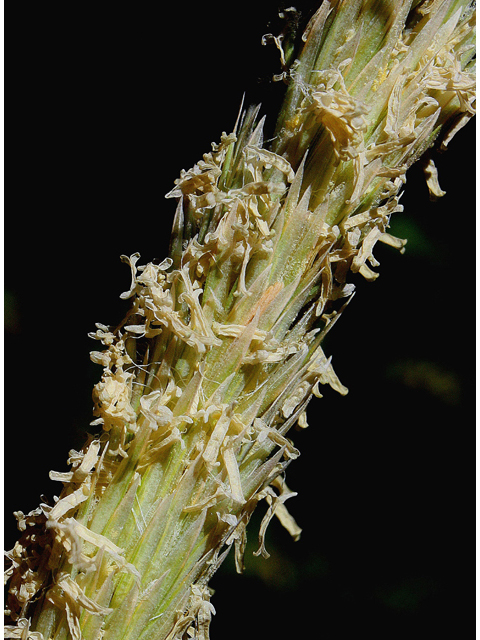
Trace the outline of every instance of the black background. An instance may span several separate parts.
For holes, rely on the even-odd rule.
[[[221,134],[232,130],[244,90],[247,102],[262,100],[265,112],[275,113],[283,88],[268,81],[279,69],[277,50],[260,46],[261,35],[275,28],[276,1],[228,4],[151,6],[107,4],[29,7],[17,20],[10,51],[15,63],[11,76],[9,195],[5,223],[5,540],[9,549],[17,536],[12,511],[35,509],[42,495],[58,494],[60,486],[48,480],[48,469],[65,470],[68,449],[82,446],[91,416],[91,390],[101,372],[87,357],[95,345],[87,336],[97,322],[115,325],[126,309],[118,294],[129,288],[130,272],[118,256],[139,251],[144,262],[166,255],[175,202],[163,198],[182,168],[189,169]],[[277,522],[272,522],[267,538],[268,560],[254,558],[260,514],[251,524],[246,574],[236,577],[230,558],[212,582],[217,613],[211,627],[212,638],[345,638],[362,631],[370,638],[464,637],[473,622],[474,572],[474,223],[473,124],[456,136],[448,153],[436,159],[446,197],[431,204],[420,168],[411,169],[403,202],[406,212],[395,214],[391,231],[409,239],[405,256],[383,245],[375,250],[382,276],[372,284],[354,278],[358,292],[324,347],[350,394],[344,398],[325,388],[325,397],[310,404],[308,430],[292,435],[303,455],[289,467],[287,482],[299,495],[287,504],[304,531],[299,542],[293,543]],[[308,18],[314,5],[306,0],[296,5]]]

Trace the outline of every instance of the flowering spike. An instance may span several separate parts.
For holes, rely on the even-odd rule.
[[[125,640],[177,640],[188,636],[207,639],[213,610],[207,583],[234,544],[237,569],[242,571],[247,523],[260,499],[269,505],[261,524],[258,553],[266,558],[265,530],[275,514],[296,540],[301,530],[283,503],[295,494],[285,486],[284,470],[300,453],[287,436],[292,425],[307,426],[306,409],[312,395],[321,396],[318,385],[328,385],[343,396],[346,392],[321,345],[354,296],[353,272],[373,282],[379,274],[374,251],[378,240],[403,252],[406,242],[388,233],[390,215],[403,209],[399,201],[408,168],[438,139],[444,149],[454,135],[473,115],[475,102],[473,66],[474,6],[466,0],[396,1],[331,0],[323,2],[304,33],[296,56],[272,35],[280,51],[287,92],[271,144],[264,140],[265,117],[259,118],[260,106],[242,109],[232,134],[223,133],[218,144],[188,171],[182,170],[167,198],[177,199],[169,258],[140,266],[140,254],[121,258],[130,266],[130,287],[120,296],[132,304],[124,320],[114,331],[99,323],[92,335],[105,349],[92,352],[92,360],[104,368],[94,392],[94,424],[103,430],[79,452],[70,452],[71,472],[52,472],[51,478],[63,482],[64,488],[54,506],[44,504],[27,515],[16,512],[21,538],[7,555],[9,588],[7,637]],[[434,198],[442,194],[432,159],[426,165],[427,183]]]

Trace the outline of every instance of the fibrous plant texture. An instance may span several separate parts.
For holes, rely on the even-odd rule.
[[[264,142],[261,107],[242,108],[232,133],[224,134],[199,163],[181,174],[167,198],[177,200],[169,257],[142,266],[139,254],[123,258],[131,269],[131,286],[120,296],[132,303],[126,317],[116,328],[99,324],[91,336],[102,346],[90,356],[104,371],[94,390],[94,422],[101,433],[90,438],[81,451],[70,451],[68,472],[50,472],[64,487],[54,505],[43,504],[29,514],[16,513],[21,536],[9,555],[6,638],[113,640],[208,638],[213,608],[208,582],[233,546],[237,570],[242,572],[248,522],[257,504],[264,499],[268,507],[260,527],[258,555],[266,556],[265,529],[275,515],[295,539],[301,532],[284,503],[294,495],[285,482],[285,469],[300,453],[287,435],[292,426],[307,427],[306,405],[327,384],[343,395],[346,391],[323,350],[322,342],[354,295],[351,272],[373,281],[378,275],[373,249],[378,241],[403,251],[406,241],[388,234],[390,215],[401,210],[400,198],[407,169],[436,142],[443,148],[474,113],[474,5],[464,0],[388,1],[323,1],[298,43],[285,36],[265,36],[279,48],[286,94],[272,141]],[[434,197],[442,195],[432,160],[425,162],[428,185]]]

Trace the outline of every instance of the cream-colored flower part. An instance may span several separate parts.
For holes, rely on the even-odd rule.
[[[332,69],[326,71],[318,72],[318,78],[315,90],[311,96],[312,104],[307,108],[313,112],[316,120],[323,125],[330,135],[336,157],[340,160],[354,159],[364,150],[363,143],[368,124],[366,117],[369,110],[368,106],[348,93],[342,74],[341,69],[337,70]],[[342,63],[341,67],[347,66],[352,60],[348,59]]]

